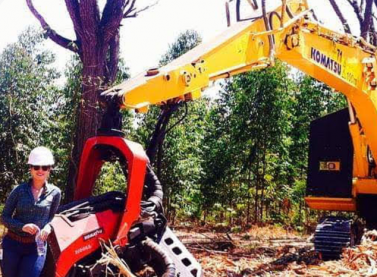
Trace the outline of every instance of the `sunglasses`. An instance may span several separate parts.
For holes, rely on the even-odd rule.
[[[32,165],[33,166],[29,166],[36,171],[40,170],[41,169],[44,171],[46,171],[50,169],[52,167],[50,166],[46,166]]]

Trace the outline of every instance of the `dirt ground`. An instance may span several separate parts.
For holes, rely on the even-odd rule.
[[[274,276],[315,276],[319,277],[330,276],[353,277],[360,276],[377,277],[377,231],[368,232],[359,246],[345,250],[341,259],[336,261],[322,261],[317,253],[315,253],[311,238],[279,227],[268,226],[266,227],[253,227],[246,232],[236,234],[224,232],[216,232],[208,228],[186,229],[176,228],[175,233],[202,265],[204,277],[234,277],[261,276],[265,277]],[[0,237],[5,229],[0,227]]]
[[[296,233],[279,228],[270,226],[271,227],[254,227],[246,232],[237,234],[208,232],[208,230],[176,231],[176,233],[181,240],[200,262],[203,268],[204,277],[217,277],[270,276],[296,276],[294,270],[300,263],[309,264],[317,264],[319,260],[317,255],[312,251],[313,245],[309,241],[309,236],[300,236]]]
[[[203,267],[204,277],[233,277],[256,276],[340,276],[344,277],[349,276],[377,276],[376,264],[377,258],[377,231],[372,231],[367,234],[361,245],[355,248],[345,249],[342,259],[335,261],[322,261],[316,252],[309,236],[302,236],[294,232],[290,232],[280,228],[270,226],[268,227],[254,227],[244,233],[239,234],[215,233],[197,230],[187,231],[178,231],[177,234],[183,242],[199,261]]]

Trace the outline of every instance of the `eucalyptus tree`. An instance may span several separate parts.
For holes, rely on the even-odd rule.
[[[73,55],[66,65],[65,70],[65,81],[64,86],[60,93],[65,100],[65,105],[60,116],[60,123],[62,130],[64,130],[62,138],[64,141],[66,155],[61,166],[64,172],[66,181],[68,176],[69,162],[72,152],[74,144],[75,130],[76,119],[79,111],[78,109],[80,101],[80,97],[81,79],[83,67],[82,63],[77,55]],[[96,184],[95,193],[99,194],[111,190],[124,190],[124,186],[125,182],[119,180],[124,180],[123,172],[120,169],[119,164],[111,164],[106,163],[100,173]],[[129,110],[122,110],[121,112],[123,115],[122,120],[123,131],[127,137],[130,137],[133,131],[133,116]],[[119,83],[129,78],[129,73],[128,68],[121,58],[118,65],[118,71],[114,83]],[[68,199],[63,200],[68,201]]]
[[[205,175],[203,181],[202,193],[210,198],[214,196],[221,206],[230,208],[231,211],[243,204],[244,211],[239,211],[246,216],[246,222],[261,221],[269,199],[277,194],[267,195],[266,190],[274,186],[276,191],[286,182],[284,173],[287,165],[287,147],[289,142],[287,135],[290,128],[289,116],[290,98],[292,91],[292,82],[288,77],[288,68],[279,62],[275,67],[259,71],[241,74],[227,81],[211,116],[214,124],[208,124],[210,129],[206,131],[204,167]],[[212,201],[212,205],[217,204]]]
[[[62,47],[78,55],[82,63],[81,90],[77,120],[74,148],[70,165],[68,185],[66,191],[66,198],[69,200],[73,195],[73,189],[77,171],[77,166],[85,141],[90,137],[95,135],[99,127],[103,112],[99,104],[100,100],[100,92],[107,88],[115,79],[118,71],[119,53],[120,46],[119,41],[120,37],[119,32],[123,19],[133,18],[150,7],[149,5],[138,9],[136,5],[141,2],[136,0],[106,0],[101,11],[99,0],[65,0],[67,10],[73,25],[76,38],[67,38],[61,35],[50,27],[50,25],[39,12],[33,3],[33,0],[26,0],[27,5],[32,13],[39,21],[47,37]]]
[[[16,43],[8,45],[0,55],[0,116],[1,120],[0,129],[0,169],[1,197],[5,196],[13,186],[27,179],[27,156],[30,150],[39,145],[44,145],[50,147],[56,155],[58,166],[61,159],[61,136],[59,118],[65,99],[59,95],[58,90],[54,83],[59,77],[59,73],[52,67],[56,57],[42,46],[44,40],[42,32],[29,28],[20,35]],[[60,178],[59,172],[54,172],[51,177],[56,180]]]

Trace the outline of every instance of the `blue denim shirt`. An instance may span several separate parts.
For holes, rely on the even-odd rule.
[[[6,201],[2,215],[2,222],[7,228],[22,236],[31,236],[27,233],[22,231],[22,227],[26,224],[31,223],[36,224],[41,229],[52,220],[60,203],[61,197],[61,192],[59,188],[46,182],[44,191],[36,202],[34,198],[31,189],[31,182],[23,183],[13,189]]]

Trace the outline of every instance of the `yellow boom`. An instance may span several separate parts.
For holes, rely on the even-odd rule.
[[[275,59],[288,63],[345,95],[355,109],[357,118],[350,123],[350,128],[354,149],[354,170],[353,197],[359,193],[372,194],[377,194],[377,180],[368,176],[368,167],[366,149],[368,145],[374,157],[377,157],[377,119],[376,78],[375,74],[376,66],[376,48],[362,39],[333,31],[323,26],[314,20],[305,0],[293,0],[286,3],[287,8],[282,11],[281,7],[261,18],[251,21],[237,23],[212,41],[199,46],[167,65],[158,69],[152,69],[104,92],[106,96],[118,97],[121,101],[124,108],[130,108],[143,112],[147,110],[149,105],[162,104],[169,100],[173,101],[192,100],[200,97],[203,90],[214,80],[227,77],[247,71],[273,66]],[[336,210],[347,210],[354,211],[356,207],[354,199],[336,199],[307,197],[307,202],[312,208]],[[265,19],[270,21],[272,28],[266,28]]]

